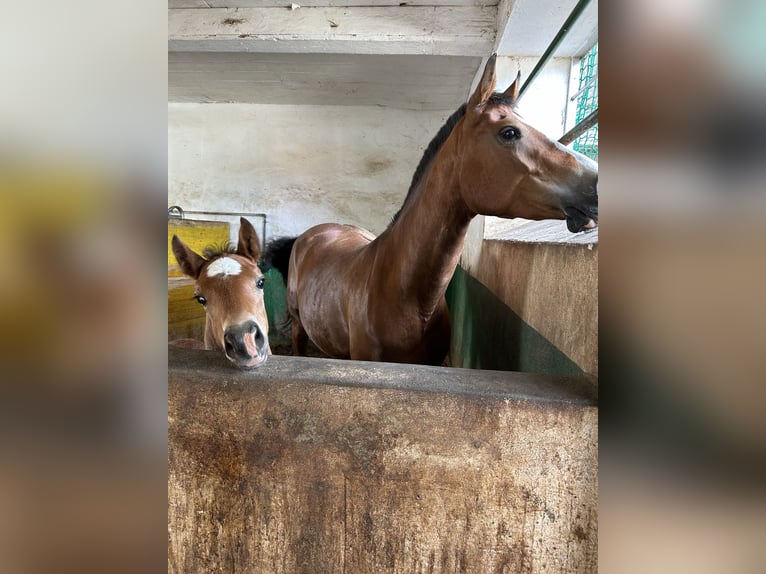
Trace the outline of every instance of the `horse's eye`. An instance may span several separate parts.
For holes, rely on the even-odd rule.
[[[256,285],[257,288],[262,290],[264,288],[265,282],[265,278],[262,277],[257,280]]]
[[[500,138],[505,142],[509,142],[520,138],[521,134],[517,127],[510,126],[505,126],[499,133]]]
[[[203,307],[206,306],[207,302],[207,301],[203,296],[199,295],[195,295],[194,297],[198,303],[202,305]]]

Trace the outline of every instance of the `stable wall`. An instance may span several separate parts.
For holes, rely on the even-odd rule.
[[[579,234],[574,243],[514,240],[512,232],[505,233],[502,238],[485,239],[485,218],[480,216],[472,221],[458,269],[448,291],[448,301],[453,316],[452,364],[461,367],[520,370],[537,373],[598,375],[598,236]]]
[[[327,222],[352,223],[366,228],[377,234],[383,231],[404,200],[414,172],[427,145],[453,111],[418,111],[366,106],[341,106],[169,103],[168,205],[178,205],[187,210],[267,213],[267,238],[298,234],[315,224]]]
[[[451,364],[460,367],[508,370],[565,375],[598,374],[598,267],[597,246],[535,243],[485,240],[479,261],[468,271],[459,266],[448,289],[448,301],[452,315],[453,330],[451,350]]]
[[[597,562],[597,408],[592,390],[583,379],[417,366],[272,356],[265,365],[251,372],[234,369],[219,353],[170,349],[168,381],[168,572],[268,572],[274,574],[365,572],[518,572],[583,573],[595,571]]]

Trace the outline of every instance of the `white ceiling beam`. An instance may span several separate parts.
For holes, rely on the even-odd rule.
[[[476,57],[389,55],[242,53],[207,52],[203,53],[173,52],[168,55],[169,73],[168,80],[169,100],[177,102],[241,102],[265,104],[289,104],[385,106],[407,109],[454,111],[467,98],[467,86],[480,60]]]
[[[288,8],[243,8],[169,9],[169,51],[206,52],[320,53],[483,56],[492,51],[495,42],[497,10],[495,6],[465,6],[445,7],[397,6],[367,7],[303,7],[292,10]]]
[[[293,3],[306,7],[313,6],[327,7],[368,6],[380,7],[385,6],[399,6],[403,4],[411,6],[471,6],[475,5],[488,6],[496,6],[499,0],[299,0],[295,1],[289,0],[168,0],[169,9],[182,8],[232,8],[255,7],[288,7]]]

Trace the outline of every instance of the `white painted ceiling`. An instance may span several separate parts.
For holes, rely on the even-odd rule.
[[[563,23],[578,0],[298,0],[294,3],[277,0],[169,0],[169,100],[177,102],[231,102],[338,105],[375,105],[414,109],[436,109],[453,110],[463,102],[483,61],[493,50],[504,56],[540,56]],[[597,39],[597,0],[592,0],[554,56],[582,56]]]

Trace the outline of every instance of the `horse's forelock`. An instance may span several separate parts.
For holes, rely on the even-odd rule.
[[[496,105],[503,105],[511,107],[514,107],[514,103],[513,99],[509,96],[501,92],[494,92],[489,98],[486,102]]]
[[[226,255],[235,254],[237,251],[237,246],[228,241],[217,245],[213,244],[206,247],[203,252],[203,257],[209,261],[216,258]]]

